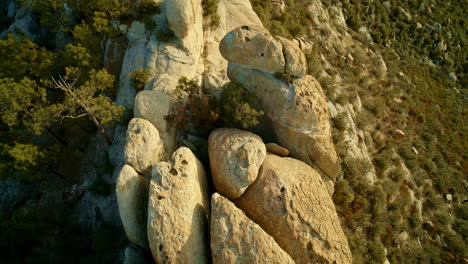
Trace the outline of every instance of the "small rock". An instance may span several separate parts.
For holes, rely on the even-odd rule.
[[[403,137],[407,135],[402,131],[403,130],[397,129],[394,131],[395,133],[396,134]]]
[[[211,233],[210,231],[212,257],[214,264],[221,264],[234,263],[241,264],[245,263],[270,264],[280,264],[295,263],[288,254],[281,249],[274,239],[269,235],[259,226],[247,217],[244,212],[236,207],[232,202],[216,193],[212,196],[211,203],[212,210],[211,213]]]
[[[451,194],[446,194],[445,198],[446,198],[447,201],[452,201],[453,198]]]
[[[210,135],[208,142],[208,150],[213,181],[217,191],[223,195],[230,199],[235,199],[241,196],[250,184],[255,181],[260,167],[266,155],[266,148],[261,138],[253,133],[236,129],[223,128],[214,130]]]
[[[287,148],[282,147],[275,143],[268,143],[264,146],[266,146],[266,150],[271,153],[282,157],[286,157],[289,156],[289,150],[285,149]]]
[[[418,152],[416,148],[414,147],[412,147],[412,151],[417,155],[418,155]]]

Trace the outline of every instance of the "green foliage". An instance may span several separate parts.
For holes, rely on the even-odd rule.
[[[215,28],[219,26],[220,24],[220,18],[218,14],[218,8],[219,0],[203,0],[202,3],[203,11],[203,15],[204,17],[209,19],[209,24],[210,26]]]
[[[192,126],[201,135],[206,136],[215,127],[220,115],[220,109],[216,98],[205,88],[199,85],[195,80],[191,80],[185,77],[179,79],[176,89],[176,94],[178,101],[173,107],[171,114],[167,117],[169,121],[173,122],[181,129],[185,131],[190,131]]]
[[[196,80],[190,80],[183,76],[179,81],[176,91],[176,95],[180,101],[174,106],[168,119],[178,125],[181,129],[204,136],[208,135],[210,131],[218,127],[239,125],[244,128],[248,128],[257,125],[261,116],[263,116],[263,112],[252,105],[259,105],[256,97],[238,83],[229,83],[223,87],[223,91],[219,99],[208,91],[209,90],[197,84]]]
[[[275,78],[279,79],[289,84],[291,84],[293,82],[294,78],[294,76],[289,73],[285,70],[281,70],[283,71],[277,72],[274,74]]]
[[[27,77],[30,79],[34,79],[47,78],[55,56],[52,52],[47,50],[43,47],[40,47],[35,43],[25,37],[19,37],[17,38],[11,34],[8,34],[5,40],[0,40],[0,78],[12,78],[15,80],[19,80]]]
[[[301,37],[307,33],[307,29],[305,25],[309,25],[311,23],[310,16],[307,12],[308,12],[304,2],[300,1],[285,1],[286,7],[286,11],[282,12],[274,8],[271,1],[255,0],[251,0],[253,8],[262,21],[264,25],[273,35],[277,35],[285,37]]]
[[[240,84],[235,82],[231,82],[224,86],[220,97],[222,110],[221,119],[225,124],[240,124],[242,128],[246,129],[255,126],[259,123],[259,119],[265,114],[262,110],[258,108],[260,104],[256,96],[250,92]]]
[[[146,69],[139,69],[131,73],[130,77],[132,86],[135,87],[136,90],[139,91],[143,90],[145,86],[149,81],[151,76],[151,71],[152,70],[144,68]]]
[[[26,129],[32,133],[37,135],[41,133],[45,127],[52,121],[44,117],[45,109],[47,101],[46,89],[26,77],[17,83],[12,78],[6,78],[0,79],[0,117],[2,122],[11,127],[21,127]]]

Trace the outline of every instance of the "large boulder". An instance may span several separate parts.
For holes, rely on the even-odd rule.
[[[266,155],[266,148],[260,137],[249,132],[236,129],[222,128],[214,131],[210,134],[208,142],[209,146],[209,153],[210,163],[213,181],[218,192],[230,199],[235,199],[241,196],[249,185],[255,181],[260,167]]]
[[[229,200],[216,193],[212,196],[211,203],[211,233],[210,231],[212,258],[214,264],[237,264],[248,263],[283,264],[294,263],[290,256],[279,247],[275,240],[250,219]]]
[[[133,167],[137,171],[143,174],[149,178],[151,177],[151,172],[152,166],[162,159],[164,155],[164,148],[163,143],[160,139],[158,130],[148,121],[140,118],[133,118],[129,123],[126,135],[124,149],[124,154],[125,162]]]
[[[160,91],[141,91],[136,95],[135,101],[134,116],[137,118],[141,118],[149,121],[156,127],[160,134],[160,136],[164,143],[165,149],[168,154],[173,152],[175,147],[175,131],[173,127],[167,122],[166,117],[170,112],[171,106],[171,97],[167,93]]]
[[[157,163],[153,168],[150,187],[147,224],[149,245],[154,258],[157,263],[208,263],[210,258],[209,251],[208,231],[210,210],[209,205],[209,193],[206,175],[203,166],[188,148],[183,147],[174,152],[170,161]]]
[[[289,158],[281,158],[277,156],[268,154],[263,163],[256,181],[251,185],[240,198],[235,201],[236,205],[245,212],[247,216],[263,228],[298,264],[315,263],[352,263],[352,257],[347,240],[341,227],[333,202],[319,173],[311,167],[301,161]]]
[[[311,165],[316,165],[328,176],[333,179],[337,178],[339,168],[337,155],[332,140],[328,109],[326,98],[320,85],[314,77],[307,75],[301,78],[295,80],[290,84],[278,79],[271,75],[261,71],[229,63],[228,74],[230,79],[243,83],[245,87],[257,95],[266,111],[266,113],[272,120],[276,136],[280,144],[289,150],[293,156]]]
[[[195,15],[202,15],[202,13],[196,14],[194,8],[202,4],[200,0],[166,0],[165,3],[166,15],[169,27],[174,33],[178,38],[183,38],[187,35],[189,31],[193,26],[195,22]]]
[[[225,59],[233,63],[239,64],[266,72],[271,73],[279,72],[285,69],[285,59],[283,53],[283,48],[281,42],[270,35],[269,31],[259,26],[242,26],[228,33],[222,40],[220,44],[220,50]]]
[[[120,170],[117,180],[116,188],[117,202],[122,223],[129,240],[138,245],[144,248],[148,248],[147,232],[146,228],[149,180],[140,175],[129,165],[124,165]]]
[[[227,77],[226,71],[228,63],[222,56],[219,49],[219,43],[226,34],[237,27],[255,25],[262,26],[262,23],[257,15],[253,10],[249,0],[220,0],[217,7],[217,12],[220,19],[219,22],[219,26],[213,27],[205,27],[204,32],[204,63],[205,67],[203,79],[205,87],[209,88],[214,92],[220,92],[219,88],[229,81]]]

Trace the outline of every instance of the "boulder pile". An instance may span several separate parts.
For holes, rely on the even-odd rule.
[[[110,159],[116,167],[118,177],[116,188],[118,207],[124,229],[133,246],[126,249],[124,263],[259,263],[352,263],[351,253],[332,202],[333,182],[338,173],[338,161],[331,138],[328,109],[325,96],[319,83],[307,73],[306,59],[301,49],[294,41],[273,36],[264,28],[247,0],[220,0],[217,11],[220,18],[219,28],[204,27],[200,0],[165,0],[160,14],[155,15],[156,29],[149,29],[137,21],[125,29],[129,42],[121,72],[117,101],[133,111],[134,117],[129,123],[125,134],[116,132]],[[265,144],[260,136],[247,131],[231,128],[219,128],[211,132],[208,141],[208,160],[205,166],[189,148],[179,146],[177,131],[166,118],[174,101],[174,93],[178,79],[183,76],[196,79],[203,85],[216,93],[229,80],[239,82],[259,98],[268,118],[272,120],[276,143]],[[131,72],[142,67],[149,69],[152,74],[151,80],[142,91],[136,91],[129,80]],[[161,29],[169,30],[173,34],[167,38],[161,37]],[[147,260],[141,252],[147,252],[152,260]]]

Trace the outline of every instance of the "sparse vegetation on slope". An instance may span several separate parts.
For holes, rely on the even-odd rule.
[[[295,16],[294,22],[307,21],[301,24],[314,46],[307,56],[309,72],[319,80],[328,98],[336,105],[346,106],[350,104],[356,113],[356,117],[342,113],[333,119],[333,136],[338,153],[341,157],[343,174],[335,183],[334,199],[353,253],[354,263],[383,263],[386,258],[392,263],[462,263],[467,254],[466,217],[454,212],[466,211],[467,183],[463,176],[467,174],[466,103],[464,81],[466,52],[456,48],[467,40],[455,36],[464,31],[465,16],[459,14],[463,7],[453,3],[440,8],[432,6],[432,13],[427,14],[415,8],[416,2],[321,1],[329,13],[337,14],[337,8],[342,8],[349,28],[322,16],[308,21],[314,14],[307,12],[309,3],[305,1],[286,1],[285,13],[273,12],[271,4],[252,0],[252,4],[267,28],[276,34],[291,37],[299,36],[289,27],[288,16]],[[363,133],[363,140],[373,161],[349,157],[346,138],[355,133],[351,125],[353,121]],[[423,28],[415,33],[416,22],[433,27],[434,23],[443,24],[442,30],[425,34]],[[439,62],[433,48],[440,42],[450,43]],[[364,176],[375,167],[377,178],[374,185],[370,185]],[[353,37],[351,48],[343,50],[338,41],[345,41],[346,35]],[[415,14],[411,22],[403,20],[400,7]],[[358,32],[362,26],[368,26],[372,39]],[[456,83],[448,77],[448,71],[455,71],[460,80]],[[427,65],[427,56],[439,66]],[[386,67],[382,67],[378,54],[382,54]],[[379,9],[388,3],[391,11]],[[459,59],[450,67],[453,56]],[[332,43],[331,37],[336,37],[337,43]],[[427,8],[431,3],[423,3]]]

